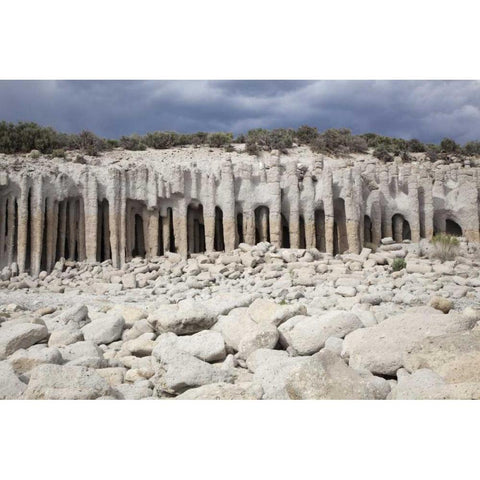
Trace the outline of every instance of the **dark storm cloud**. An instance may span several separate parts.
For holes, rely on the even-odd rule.
[[[298,127],[303,124],[316,125],[319,129],[349,127],[354,133],[375,132],[380,134],[410,138],[416,137],[424,141],[438,141],[446,135],[462,142],[480,138],[480,82],[476,81],[0,81],[0,118],[9,121],[34,121],[43,125],[50,125],[61,131],[74,132],[87,128],[102,136],[113,137],[156,130],[173,130],[185,132],[226,130],[240,133],[252,128]]]

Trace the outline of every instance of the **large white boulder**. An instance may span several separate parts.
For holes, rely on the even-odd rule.
[[[409,351],[420,341],[426,338],[467,331],[474,326],[475,321],[455,312],[451,312],[446,315],[430,307],[420,307],[407,310],[405,313],[393,316],[374,326],[357,330],[347,335],[343,344],[342,356],[349,359],[349,365],[354,368],[364,368],[375,374],[384,375],[395,375],[396,371],[404,365],[404,355]]]
[[[20,349],[10,356],[8,360],[17,375],[25,374],[38,365],[48,363],[55,364],[59,364],[63,363],[63,359],[58,348],[54,347],[48,347],[45,345],[39,344],[41,345],[34,345],[27,349]]]
[[[341,338],[353,331],[362,328],[363,325],[358,316],[353,313],[345,311],[332,311],[320,316],[296,316],[288,320],[279,327],[280,336],[280,340],[284,346],[293,348],[298,355],[310,355],[315,353],[324,347],[326,340],[330,337],[336,337]]]
[[[446,383],[444,379],[438,374],[428,369],[421,369],[414,372],[410,375],[405,371],[400,370],[397,385],[393,387],[391,393],[388,398],[400,400],[430,400],[449,399],[451,400],[470,399],[480,400],[480,383],[476,382],[454,383]]]
[[[59,348],[61,354],[65,362],[71,365],[82,366],[93,368],[104,368],[107,362],[105,361],[102,350],[92,341],[83,341]]]
[[[261,349],[273,349],[277,345],[279,338],[279,332],[273,323],[263,322],[259,324],[256,324],[254,328],[248,331],[240,340],[238,351],[238,356],[243,359],[247,359],[250,354],[256,350]]]
[[[17,323],[11,324],[8,322],[0,325],[0,360],[3,360],[16,351],[20,349],[25,349],[48,338],[48,329],[43,325],[28,323]]]
[[[225,342],[221,333],[209,330],[205,330],[189,336],[185,336],[177,337],[177,347],[182,350],[206,362],[214,362],[223,361],[226,356]]]
[[[290,318],[296,315],[306,315],[306,308],[303,304],[281,305],[271,301],[259,298],[252,303],[248,308],[248,312],[251,318],[257,323],[261,323],[265,322],[270,323],[278,327],[281,324]]]
[[[81,329],[85,340],[90,340],[99,345],[102,344],[109,344],[121,338],[125,325],[125,321],[122,315],[116,312],[115,312],[96,319],[95,319]]]
[[[228,369],[224,369],[217,365],[212,365],[178,348],[177,342],[178,338],[175,334],[169,332],[161,335],[156,346],[153,351],[153,356],[158,360],[159,374],[159,378],[157,386],[160,390],[170,393],[182,393],[187,389],[213,383],[224,382],[231,383],[234,379],[232,372]]]
[[[15,373],[12,367],[8,361],[0,361],[0,400],[9,399],[17,399],[21,398],[24,392],[27,387],[27,385],[20,380]]]
[[[215,383],[190,389],[175,398],[179,400],[257,400],[262,398],[263,392],[262,388],[258,384],[248,383],[233,384],[227,383]]]
[[[92,399],[111,394],[111,389],[106,380],[99,375],[92,369],[80,366],[44,364],[36,367],[31,371],[30,381],[24,395],[25,399],[80,400]]]
[[[480,332],[470,331],[460,333],[445,335],[434,337],[428,337],[420,341],[410,350],[404,354],[404,366],[410,372],[421,369],[429,369],[437,373],[448,383],[480,382]]]
[[[369,399],[385,399],[391,389],[386,380],[367,373],[363,375],[346,365],[344,361],[337,355],[326,349],[314,355],[290,374],[286,382],[286,391],[291,399],[350,399],[354,400]]]
[[[43,318],[47,327],[50,332],[68,325],[73,326],[77,328],[81,328],[91,321],[88,317],[88,308],[83,304],[73,306],[61,312],[55,316],[44,316]]]
[[[212,328],[212,330],[221,333],[227,346],[236,351],[239,351],[241,339],[255,329],[257,325],[250,316],[247,308],[240,307],[230,311],[228,315],[224,315],[220,316],[217,322]]]
[[[309,359],[306,357],[289,357],[287,353],[283,351],[279,351],[263,349],[255,350],[248,358],[247,363],[248,367],[254,371],[253,378],[253,382],[260,385],[264,392],[263,399],[289,399],[286,389],[286,382],[292,372],[300,365]]]

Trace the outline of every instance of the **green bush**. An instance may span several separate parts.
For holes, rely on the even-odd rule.
[[[389,151],[387,147],[383,145],[381,145],[373,151],[373,156],[380,160],[385,162],[389,162],[393,160],[393,156]]]
[[[456,152],[459,148],[455,141],[449,138],[443,138],[440,144],[440,147],[443,152],[448,153],[452,153]]]
[[[425,145],[417,139],[412,139],[407,142],[407,150],[410,152],[414,153],[421,152],[425,152]]]
[[[472,141],[465,144],[462,149],[462,153],[469,156],[473,156],[480,155],[480,141]]]
[[[146,145],[151,148],[156,149],[167,149],[177,145],[178,141],[178,134],[175,132],[163,132],[159,131],[157,132],[151,132],[146,134],[145,141]]]
[[[129,136],[122,136],[119,143],[121,147],[126,150],[135,151],[142,151],[146,150],[146,145],[144,141],[143,137],[137,134],[133,134]]]
[[[41,154],[41,152],[37,150],[32,150],[29,155],[30,158],[32,159],[36,159],[40,158]]]
[[[85,130],[80,133],[79,138],[79,148],[84,151],[88,155],[93,156],[97,156],[101,151],[105,150],[105,144],[104,140],[98,137],[94,133]]]
[[[52,158],[64,158],[66,157],[66,153],[64,149],[54,149],[52,152]]]
[[[443,262],[445,261],[454,260],[457,256],[460,243],[457,237],[445,233],[441,233],[436,235],[432,238],[431,242],[434,248],[432,255],[434,259],[435,258],[439,259]]]
[[[233,141],[233,133],[217,132],[216,133],[212,133],[208,134],[207,140],[210,147],[222,147],[229,144]]]
[[[246,143],[246,136],[244,134],[240,134],[234,139],[233,143],[240,144]]]
[[[226,146],[225,149],[226,152],[231,153],[235,151],[235,148],[230,144]]]
[[[407,265],[405,260],[402,258],[395,258],[393,262],[392,263],[392,270],[395,272],[399,271],[406,268]]]
[[[317,128],[315,127],[311,127],[307,125],[303,125],[297,129],[296,134],[299,143],[310,144],[318,137],[319,133]]]
[[[246,152],[250,155],[257,156],[260,154],[260,149],[256,142],[249,142],[247,141],[245,148]]]

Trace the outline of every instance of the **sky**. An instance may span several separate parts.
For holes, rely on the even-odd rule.
[[[64,132],[75,133],[85,129],[104,137],[115,138],[134,133],[143,134],[149,131],[170,130],[187,133],[199,131],[227,131],[239,134],[254,128],[296,128],[306,124],[322,129],[347,127],[355,134],[370,132],[409,139],[416,138],[425,142],[438,142],[444,137],[450,137],[460,143],[480,139],[480,81],[396,81],[386,80],[360,81],[246,80],[130,81],[97,80],[93,81],[48,80],[36,81],[2,80],[0,84],[0,120],[13,121],[32,121]]]

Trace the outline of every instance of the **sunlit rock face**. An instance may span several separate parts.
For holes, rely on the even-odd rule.
[[[0,157],[0,268],[15,263],[19,271],[38,276],[41,271],[51,271],[60,258],[92,262],[111,260],[114,267],[119,268],[134,257],[154,257],[171,251],[185,257],[192,253],[233,250],[241,243],[254,244],[265,240],[280,248],[315,248],[326,253],[358,253],[365,244],[378,244],[381,238],[392,237],[394,241],[429,239],[436,231],[465,236],[468,241],[479,242],[479,167],[475,164],[430,162],[418,156],[412,163],[382,163],[369,155],[354,155],[347,159],[331,158],[312,153],[307,147],[293,148],[288,156],[272,152],[253,157],[239,151],[228,153],[222,149],[188,148],[139,152],[113,151],[96,158],[88,156],[83,164],[68,160],[5,155]]]

